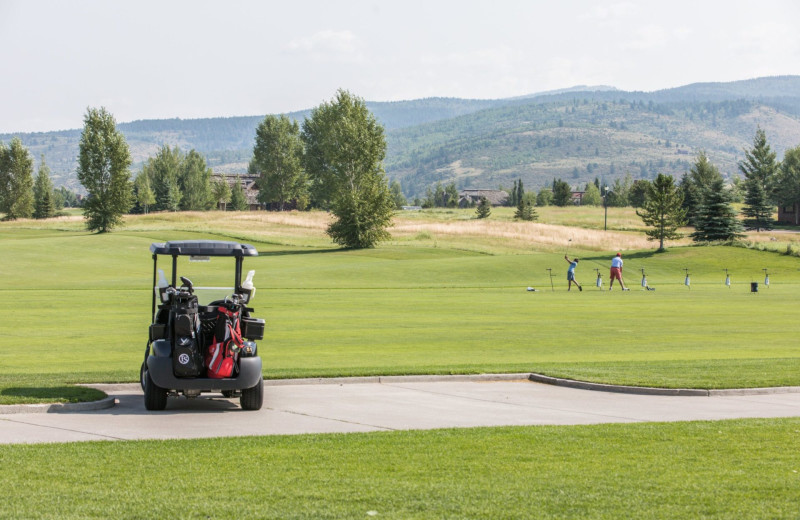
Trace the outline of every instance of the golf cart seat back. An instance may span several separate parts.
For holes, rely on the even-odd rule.
[[[182,256],[199,256],[232,257],[258,256],[258,253],[254,246],[235,242],[208,240],[185,240],[181,241],[171,241],[163,243],[152,243],[149,250],[155,255]]]

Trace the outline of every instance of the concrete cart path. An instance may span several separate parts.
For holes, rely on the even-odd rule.
[[[211,396],[196,399],[170,398],[165,412],[149,412],[144,409],[142,393],[138,385],[96,385],[117,399],[116,406],[104,410],[63,413],[20,413],[0,415],[0,444],[102,440],[165,439],[233,436],[376,431],[514,425],[566,425],[655,421],[709,420],[800,416],[800,393],[769,393],[762,395],[684,396],[635,395],[568,388],[526,381],[457,381],[427,382],[395,380],[388,382],[297,384],[286,382],[265,385],[264,407],[259,411],[242,411],[237,400]]]

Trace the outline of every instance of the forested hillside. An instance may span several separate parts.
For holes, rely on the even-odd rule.
[[[388,152],[385,165],[390,178],[400,180],[407,196],[423,195],[427,187],[438,182],[455,181],[459,187],[488,188],[511,185],[513,180],[520,177],[528,188],[543,186],[557,176],[576,186],[598,177],[610,181],[628,173],[634,178],[651,178],[658,172],[683,175],[698,149],[704,149],[724,174],[734,175],[744,147],[749,146],[758,125],[765,130],[772,146],[781,155],[786,148],[800,145],[800,76],[785,76],[724,83],[702,83],[652,92],[626,92],[607,87],[576,88],[510,99],[484,100],[438,98],[393,102],[370,102],[366,104],[387,130]],[[215,171],[245,173],[252,151],[255,129],[264,116],[250,116],[185,120],[175,119],[136,121],[117,125],[130,144],[135,171],[164,144],[201,152]],[[43,154],[52,171],[54,185],[79,189],[74,170],[80,130],[17,134],[36,160]],[[288,115],[300,121],[310,113],[302,110]],[[13,134],[0,135],[1,142],[9,142]]]

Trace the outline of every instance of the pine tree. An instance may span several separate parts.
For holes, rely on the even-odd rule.
[[[745,192],[743,214],[746,218],[745,227],[759,231],[763,229],[767,230],[772,228],[774,208],[772,202],[771,192],[776,180],[778,169],[775,151],[774,153],[767,142],[765,132],[759,127],[754,138],[752,150],[744,150],[746,159],[739,164],[739,168],[745,176]]]
[[[518,202],[516,211],[513,217],[517,220],[530,221],[534,221],[538,219],[538,215],[536,211],[531,202],[530,198],[522,197]]]
[[[45,162],[44,155],[42,157],[34,187],[34,195],[35,207],[33,216],[37,219],[43,219],[50,218],[56,215],[56,208],[53,193],[53,186],[50,177],[50,170]]]
[[[687,212],[687,217],[689,225],[696,226],[697,215],[703,202],[706,191],[717,181],[722,181],[722,177],[717,168],[709,160],[705,152],[701,150],[698,154],[696,160],[689,173],[682,178],[682,188],[684,191],[684,200],[683,205]]]
[[[658,251],[664,251],[664,239],[676,239],[682,237],[676,230],[686,224],[686,211],[682,206],[682,196],[679,190],[675,185],[672,177],[659,173],[653,183],[647,183],[644,201],[640,209],[636,209],[636,214],[643,220],[644,224],[652,228],[644,231],[649,240],[659,240],[659,246]]]
[[[491,206],[486,197],[481,197],[480,202],[476,210],[476,215],[478,219],[483,219],[489,217],[491,213]]]
[[[731,195],[725,187],[721,178],[714,181],[704,193],[702,202],[696,213],[695,232],[690,235],[694,241],[730,241],[741,237],[741,224],[736,217],[736,213],[731,205]]]

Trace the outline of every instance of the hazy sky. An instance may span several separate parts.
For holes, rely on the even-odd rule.
[[[771,75],[800,74],[800,3],[796,0],[650,1],[526,0],[280,1],[0,0],[0,132],[39,131],[80,128],[86,108],[104,106],[121,122],[155,118],[188,118],[278,113],[309,108],[333,97],[337,88],[344,88],[369,101],[391,101],[436,96],[476,98],[508,97],[578,85],[611,85],[622,89],[649,91],[703,81],[729,81]]]

